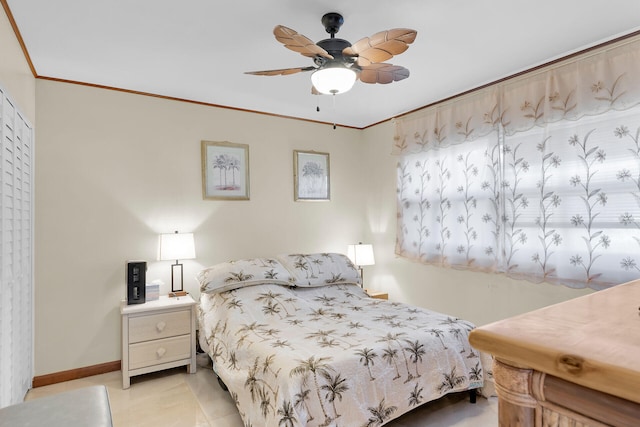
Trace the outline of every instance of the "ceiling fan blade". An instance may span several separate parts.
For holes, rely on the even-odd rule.
[[[275,27],[273,32],[277,40],[287,48],[303,55],[303,56],[310,57],[320,56],[329,59],[335,59],[326,50],[316,45],[313,41],[291,29],[281,25]]]
[[[390,83],[408,78],[410,74],[409,70],[401,66],[397,66],[387,63],[377,63],[361,67],[361,70],[359,74],[359,79],[364,83],[377,84],[386,84]]]
[[[370,37],[366,37],[358,41],[350,47],[344,49],[343,54],[347,56],[358,56],[358,65],[364,66],[385,61],[407,50],[409,44],[413,43],[417,35],[417,31],[409,29],[400,28],[379,32]]]
[[[301,67],[293,68],[279,69],[259,71],[245,72],[245,74],[258,75],[269,76],[284,75],[288,75],[308,71],[315,70],[316,68],[312,66],[307,67]]]

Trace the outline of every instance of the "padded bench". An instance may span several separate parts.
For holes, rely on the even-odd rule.
[[[107,390],[103,384],[60,393],[27,401],[0,409],[0,427],[33,426],[62,427],[112,427],[112,419]]]

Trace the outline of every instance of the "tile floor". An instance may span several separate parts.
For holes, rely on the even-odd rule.
[[[125,391],[121,387],[121,372],[119,371],[33,389],[26,395],[28,400],[68,390],[104,383],[108,388],[114,427],[244,427],[241,419],[230,396],[219,387],[215,375],[212,373],[207,355],[201,354],[198,357],[198,369],[196,374],[189,375],[184,367],[131,378],[131,387]],[[496,398],[487,399],[479,397],[475,405],[470,404],[466,392],[442,398],[437,401],[428,403],[386,425],[390,427],[498,427],[498,407]]]

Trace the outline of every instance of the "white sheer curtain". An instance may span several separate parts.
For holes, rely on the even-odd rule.
[[[21,402],[30,387],[33,373],[33,294],[32,275],[32,150],[33,133],[32,128],[16,109],[11,101],[0,87],[0,407]]]
[[[633,255],[640,247],[640,106],[640,40],[635,38],[487,88],[455,100],[422,110],[397,120],[393,151],[398,156],[398,228],[396,253],[423,262],[458,268],[505,273],[512,277],[599,289],[640,277],[640,256]]]

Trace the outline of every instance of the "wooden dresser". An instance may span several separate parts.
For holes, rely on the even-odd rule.
[[[494,356],[494,376],[499,399],[499,418],[501,427],[514,427],[615,426],[640,427],[640,279],[628,283],[477,328],[470,333],[469,340],[473,346]]]

